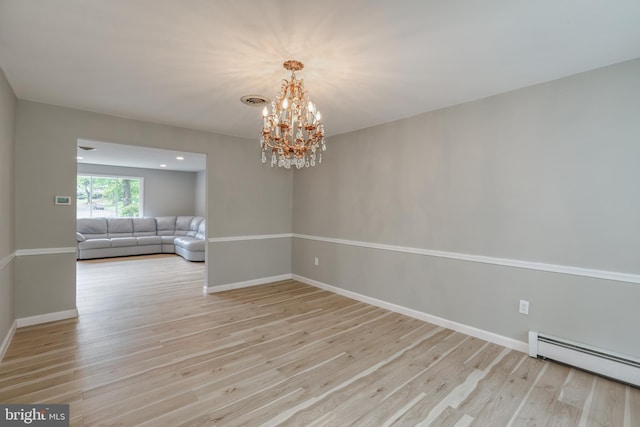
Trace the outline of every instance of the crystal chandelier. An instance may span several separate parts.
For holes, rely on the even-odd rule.
[[[303,69],[304,65],[300,62],[295,60],[289,60],[283,63],[284,68],[292,72],[290,81],[283,79],[281,89],[276,98],[271,103],[271,113],[265,105],[263,112],[263,125],[260,145],[262,152],[262,162],[267,163],[267,153],[271,152],[271,166],[284,167],[288,169],[293,165],[299,169],[303,167],[315,166],[316,162],[321,163],[322,153],[326,148],[324,137],[324,128],[321,122],[321,115],[304,90],[304,81],[296,79],[295,72]]]

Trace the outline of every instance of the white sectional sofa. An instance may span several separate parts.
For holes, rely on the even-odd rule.
[[[204,218],[196,216],[165,216],[152,218],[77,218],[77,260],[124,256],[163,253],[175,253],[190,261],[205,261],[205,222]]]

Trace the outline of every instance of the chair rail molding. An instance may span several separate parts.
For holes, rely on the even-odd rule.
[[[640,284],[640,274],[636,274],[578,267],[520,260],[443,251],[375,243],[366,242],[293,233],[293,237],[308,240],[375,249],[434,257],[451,259],[533,270],[557,273],[631,283]]]
[[[279,234],[252,235],[231,236],[225,237],[213,237],[208,239],[208,243],[217,243],[239,241],[264,240],[268,239],[272,239],[289,238],[293,237],[293,233],[283,233]]]
[[[15,258],[16,254],[17,253],[13,252],[1,258],[0,259],[0,270],[1,270],[7,265]]]

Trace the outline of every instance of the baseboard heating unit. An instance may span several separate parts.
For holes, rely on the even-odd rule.
[[[627,356],[575,342],[530,330],[529,335],[529,356],[549,359],[589,371],[633,385],[640,386],[640,360]]]

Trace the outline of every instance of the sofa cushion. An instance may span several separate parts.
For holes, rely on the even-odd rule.
[[[199,224],[198,231],[195,236],[196,239],[204,240],[206,235],[206,221],[204,220]]]
[[[110,238],[125,237],[129,237],[133,236],[133,223],[132,218],[107,218],[108,234]]]
[[[162,237],[160,236],[138,236],[137,238],[136,236],[138,246],[151,245],[160,245],[162,242]]]
[[[195,237],[198,231],[198,228],[203,219],[202,217],[193,217],[193,218],[189,226],[189,230],[186,235],[187,236],[191,237]]]
[[[201,240],[189,237],[177,237],[174,242],[175,247],[181,247],[189,251],[205,251],[205,244],[204,240]]]
[[[105,238],[98,238],[96,239],[89,239],[78,243],[78,248],[81,250],[87,249],[91,249],[110,248],[111,246],[111,239]]]
[[[175,235],[178,236],[185,236],[190,229],[190,224],[193,218],[193,216],[179,216],[176,218]]]
[[[133,218],[133,236],[156,236],[156,222],[155,218]]]
[[[76,238],[78,242],[82,242],[86,240],[86,237],[82,234],[78,232],[76,232]]]
[[[138,242],[136,237],[114,237],[116,238],[111,238],[111,247],[120,247],[137,246]]]
[[[164,217],[155,217],[156,223],[157,235],[161,236],[170,235],[174,235],[175,230],[176,216],[166,216]]]
[[[103,238],[108,237],[107,232],[107,223],[106,218],[78,218],[77,221],[77,232],[81,233],[86,239]]]

